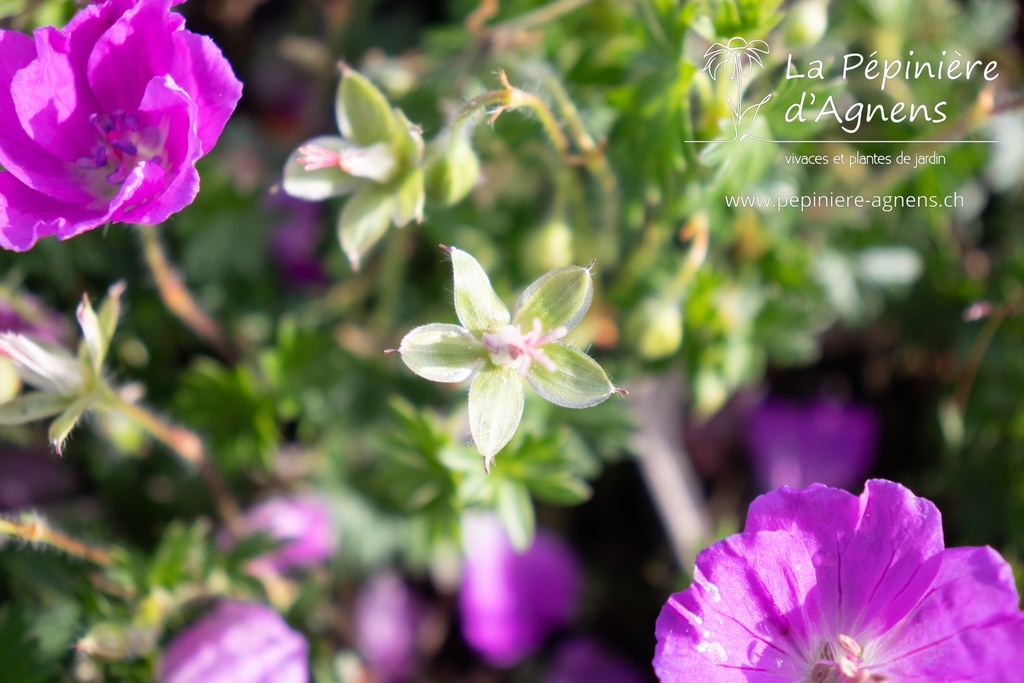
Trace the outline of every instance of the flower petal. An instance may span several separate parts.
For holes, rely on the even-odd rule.
[[[390,225],[394,209],[394,200],[391,194],[378,185],[368,184],[359,189],[346,203],[339,217],[338,236],[342,248],[349,259],[352,268],[357,271],[360,266],[361,258],[384,234]]]
[[[76,70],[68,53],[67,37],[60,31],[52,27],[42,27],[34,33],[38,58],[17,73],[11,84],[11,95],[22,127],[30,137],[53,157],[71,163],[85,154],[95,137],[89,126],[89,117],[97,111],[97,105],[93,98],[84,73]],[[67,200],[75,199],[68,192],[75,189],[73,185],[57,197]],[[82,200],[87,200],[89,196],[82,194]],[[64,175],[69,176],[70,166]]]
[[[169,1],[155,0],[151,2],[141,2],[127,8],[91,46],[82,45],[81,49],[88,49],[87,77],[96,101],[102,104],[102,114],[109,114],[118,109],[134,113],[155,74],[171,74],[182,66],[177,60],[190,58],[187,53],[180,54],[171,38],[174,32],[182,30],[184,20],[182,16],[169,10]],[[116,18],[108,15],[107,20]]]
[[[451,247],[449,251],[452,260],[455,294],[455,306],[458,317],[463,326],[475,336],[480,337],[484,332],[497,330],[509,324],[510,316],[508,309],[496,295],[485,272],[478,262],[467,252]]]
[[[516,304],[513,321],[527,328],[534,319],[540,319],[543,330],[550,331],[560,327],[571,329],[580,321],[590,306],[593,295],[593,284],[590,269],[575,266],[565,266],[546,273],[531,284],[522,294]]]
[[[416,374],[426,379],[437,382],[459,382],[468,378],[483,362],[488,357],[482,343],[461,326],[448,324],[434,323],[415,328],[405,335],[400,345],[399,349],[403,362]]]
[[[521,378],[515,368],[504,366],[496,366],[488,363],[483,366],[472,383],[469,395],[469,409],[470,431],[476,447],[485,458],[485,467],[489,469],[489,463],[514,435],[522,416],[524,405],[524,392]]]
[[[49,202],[81,201],[90,197],[80,189],[69,164],[45,150],[27,134],[19,117],[19,109],[15,104],[15,98],[27,100],[40,92],[18,75],[33,64],[36,57],[36,46],[29,37],[14,31],[1,30],[0,35],[0,51],[3,55],[0,65],[0,166],[25,185],[51,198]],[[23,213],[37,213],[37,206],[25,205]],[[42,229],[40,235],[53,233]],[[17,78],[19,85],[14,85]]]
[[[712,545],[697,556],[694,582],[687,590],[673,595],[663,608],[656,624],[657,645],[653,664],[661,683],[688,683],[692,681],[713,681],[717,683],[778,683],[782,681],[803,681],[807,679],[806,656],[812,636],[804,606],[815,587],[815,570],[811,557],[797,535],[781,531],[737,534]]]
[[[106,221],[104,211],[90,208],[82,205],[65,203],[40,192],[24,184],[12,173],[0,172],[0,247],[16,251],[25,251],[31,248],[39,238],[56,234],[70,223],[94,227]]]
[[[933,503],[915,495],[900,484],[882,480],[870,480],[859,498],[847,492],[818,485],[799,491],[785,487],[757,498],[751,505],[745,531],[786,530],[799,535],[813,558],[818,575],[818,619],[825,633],[844,633],[864,642],[882,634],[908,614],[928,589],[938,569],[938,555],[944,549],[940,515]]]
[[[941,565],[932,587],[906,618],[873,645],[879,654],[879,661],[871,662],[885,675],[897,679],[990,681],[1007,683],[1018,679],[1020,647],[1024,640],[1024,621],[1018,608],[1018,597],[1012,570],[1005,560],[989,547],[946,549],[941,555]]]
[[[350,193],[360,186],[361,182],[351,175],[334,166],[307,171],[298,160],[305,155],[298,150],[309,146],[322,148],[338,154],[350,147],[350,143],[337,136],[319,136],[308,141],[291,153],[284,167],[283,180],[283,189],[288,195],[310,201],[318,201]]]
[[[214,147],[227,121],[233,112],[242,93],[242,84],[236,77],[220,50],[209,37],[182,30],[173,34],[176,57],[170,72],[176,82],[190,93],[197,106],[196,132],[200,140],[202,152],[206,153]]]
[[[527,379],[532,387],[540,396],[557,405],[570,408],[587,408],[601,403],[613,393],[614,388],[607,375],[599,364],[581,351],[561,343],[549,343],[542,347],[543,352],[554,364],[554,371],[548,370],[539,363],[532,363]]]

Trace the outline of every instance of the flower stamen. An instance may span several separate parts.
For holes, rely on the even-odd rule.
[[[821,651],[821,659],[817,660],[811,672],[811,683],[824,683],[829,680],[833,680],[837,683],[882,683],[888,679],[885,675],[872,672],[864,666],[862,661],[863,649],[852,637],[841,633],[836,639],[845,655],[838,659],[836,650],[831,643],[824,644]],[[830,679],[833,670],[838,674],[835,679]]]
[[[299,156],[295,161],[303,165],[306,172],[335,167],[348,174],[380,182],[386,182],[391,179],[397,169],[397,163],[388,146],[382,142],[364,148],[358,147],[344,148],[337,152],[315,144],[304,145],[298,148]]]
[[[538,318],[534,318],[531,329],[525,335],[521,331],[519,325],[509,325],[494,333],[488,332],[483,334],[481,338],[483,345],[490,355],[492,362],[498,365],[510,365],[516,368],[521,376],[527,376],[532,362],[537,362],[549,372],[556,372],[555,363],[544,353],[543,346],[565,337],[568,331],[564,325],[544,334],[542,321]]]
[[[112,162],[118,164],[105,177],[107,184],[118,185],[124,181],[137,164],[139,155],[138,138],[140,122],[137,116],[127,115],[120,108],[109,115],[92,114],[89,118],[89,126],[97,138],[97,142],[91,153],[80,157],[76,163],[79,168],[88,169],[106,169]]]

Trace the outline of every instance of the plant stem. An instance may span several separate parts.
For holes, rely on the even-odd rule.
[[[638,456],[638,464],[676,560],[681,568],[688,572],[692,567],[698,551],[706,544],[711,534],[711,522],[698,477],[688,454],[678,424],[684,413],[682,390],[685,381],[679,376],[667,375],[659,377],[648,376],[631,383],[629,402],[638,425],[632,440],[632,449]]]
[[[554,98],[569,134],[582,154],[584,165],[588,172],[596,179],[602,190],[602,204],[600,212],[602,248],[596,255],[602,263],[609,265],[617,263],[619,250],[616,242],[620,200],[618,180],[604,152],[603,146],[597,144],[584,125],[577,109],[560,80],[547,68],[540,68],[538,71],[545,86]]]
[[[164,444],[184,460],[196,466],[212,496],[219,515],[224,522],[233,530],[238,529],[241,518],[238,506],[224,480],[210,459],[200,437],[189,429],[169,423],[143,407],[124,398],[117,392],[108,388],[103,395],[104,405],[128,419],[155,439]]]
[[[456,135],[475,112],[482,108],[494,105],[499,105],[492,113],[489,120],[492,124],[503,111],[524,107],[529,107],[534,110],[542,126],[550,137],[556,148],[563,155],[568,153],[569,147],[568,140],[547,104],[535,94],[521,90],[511,85],[504,70],[499,69],[498,73],[503,89],[486,92],[465,103],[458,111],[452,124],[452,136]]]
[[[1003,321],[1016,308],[1011,304],[1006,303],[997,306],[985,323],[970,351],[964,368],[956,384],[954,392],[954,400],[962,416],[966,411],[973,385],[985,355]]]
[[[34,517],[29,517],[30,521],[18,521],[6,519],[0,519],[0,535],[21,539],[28,542],[43,544],[96,564],[107,566],[114,562],[114,554],[109,550],[91,545],[68,536],[51,528],[43,521]]]
[[[550,3],[518,16],[495,25],[493,30],[510,34],[542,27],[581,7],[590,4],[594,0],[555,0]]]
[[[168,309],[220,355],[229,364],[235,363],[238,357],[238,353],[216,321],[200,307],[169,260],[154,226],[148,225],[138,225],[139,233],[143,249],[144,257],[161,297]]]

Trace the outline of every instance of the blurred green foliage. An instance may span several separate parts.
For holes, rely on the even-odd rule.
[[[527,543],[539,520],[562,529],[588,514],[607,524],[574,524],[579,547],[638,534],[636,559],[590,555],[587,628],[615,633],[616,580],[640,598],[667,594],[678,577],[660,529],[635,530],[614,496],[602,502],[602,472],[631,461],[633,420],[618,397],[588,411],[567,411],[530,397],[522,424],[488,476],[468,440],[464,390],[421,381],[385,350],[418,324],[454,321],[450,267],[435,246],[444,243],[474,253],[498,291],[515,293],[547,269],[596,260],[594,304],[571,340],[599,360],[618,386],[679,369],[686,378],[686,420],[706,418],[740,388],[803,371],[813,385],[863,397],[882,409],[884,438],[876,474],[901,481],[943,509],[948,545],[994,545],[1024,578],[1024,318],[1024,232],[1020,231],[1023,125],[1006,93],[1020,82],[1019,49],[1013,39],[1016,5],[1004,0],[800,0],[629,0],[505,0],[491,17],[470,0],[443,3],[273,2],[228,13],[229,3],[191,1],[182,7],[192,28],[213,34],[246,84],[246,97],[217,147],[201,162],[202,190],[194,203],[161,227],[161,237],[201,306],[212,313],[240,351],[237,363],[220,358],[165,309],[142,262],[134,228],[117,224],[64,242],[45,240],[27,254],[0,253],[0,285],[30,292],[69,316],[84,291],[97,298],[117,279],[127,281],[122,320],[108,360],[115,382],[144,388],[144,403],[202,436],[211,458],[243,505],[280,492],[310,488],[329,500],[337,515],[342,549],[326,570],[270,587],[246,573],[246,562],[272,545],[261,536],[227,550],[217,543],[213,504],[195,471],[112,415],[99,414],[73,434],[64,459],[79,481],[75,495],[44,511],[66,533],[121,550],[105,569],[11,541],[0,552],[0,681],[148,681],[165,640],[218,595],[271,599],[312,639],[316,682],[340,681],[334,658],[352,646],[352,634],[336,626],[362,577],[396,564],[443,594],[451,591],[463,512],[493,508],[517,543]],[[311,135],[332,134],[337,58],[358,67],[431,140],[443,139],[456,111],[500,85],[495,71],[504,69],[514,87],[539,96],[569,141],[561,152],[535,111],[477,112],[468,135],[481,177],[466,199],[453,202],[449,184],[429,192],[422,224],[389,230],[353,274],[334,236],[344,198],[320,207],[308,256],[322,268],[322,277],[295,280],[275,235],[299,213],[275,194],[288,153]],[[853,51],[899,58],[911,48],[922,55],[957,49],[967,58],[996,59],[1001,73],[989,105],[978,81],[897,80],[893,97],[910,102],[948,101],[948,124],[869,122],[844,145],[822,145],[837,134],[831,123],[784,124],[785,109],[803,90],[847,101],[880,102],[878,83],[831,77],[811,85],[785,79],[787,53],[803,64]],[[726,88],[702,71],[707,45],[739,35],[770,41],[772,52],[747,82],[748,103],[774,92],[752,129],[760,138],[806,140],[787,145],[751,140],[731,144]],[[724,196],[831,194],[965,196],[964,208],[766,210],[727,206]],[[858,144],[857,139],[913,140],[939,137],[1000,140],[1000,145],[942,145],[945,163],[921,167],[788,164],[783,154],[898,154],[905,146]],[[741,515],[752,486],[736,464],[704,476],[716,521],[726,525]],[[19,31],[68,19],[74,2],[0,2],[0,16]],[[101,628],[119,629],[129,646],[110,657],[73,646]],[[650,633],[660,603],[630,605],[629,631]],[[45,429],[32,426],[0,430],[9,442],[44,445]],[[979,299],[992,303],[992,315],[965,322],[962,312]],[[433,680],[470,680],[457,677],[439,656]],[[439,642],[453,627],[447,598]],[[632,657],[649,658],[634,637]]]

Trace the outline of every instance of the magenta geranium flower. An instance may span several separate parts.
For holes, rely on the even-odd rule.
[[[304,636],[292,629],[274,609],[257,603],[228,601],[219,604],[211,611],[177,635],[167,646],[159,668],[158,682],[164,683],[309,683],[308,644]]]
[[[749,415],[745,437],[752,464],[763,490],[768,491],[783,486],[802,488],[814,483],[846,488],[855,485],[859,487],[875,456],[879,430],[879,417],[871,407],[856,403],[841,403],[821,400],[801,402],[774,397],[762,401]]]
[[[214,146],[241,93],[241,86],[218,48],[209,38],[184,30],[182,16],[169,10],[174,0],[110,0],[84,6],[65,28],[41,27],[30,37],[14,31],[0,31],[0,164],[6,172],[0,173],[0,247],[20,251],[30,249],[39,238],[53,234],[62,240],[111,221],[157,224],[189,204],[196,195],[200,181],[194,163]]]
[[[324,500],[309,494],[269,499],[256,505],[245,512],[243,523],[250,532],[262,532],[283,543],[278,548],[251,561],[248,568],[257,573],[268,570],[279,572],[295,568],[310,567],[325,563],[335,551],[337,544],[337,534],[331,512]],[[222,538],[223,545],[230,545],[231,540],[229,536]]]
[[[361,589],[355,601],[352,617],[356,635],[356,644],[361,654],[377,675],[380,683],[397,683],[412,680],[418,664],[418,649],[417,640],[426,615],[421,602],[400,576],[392,573],[384,573],[369,580]]]
[[[582,571],[572,550],[556,536],[539,529],[533,543],[524,553],[515,550],[497,517],[480,515],[467,519],[464,528],[465,557],[459,603],[462,631],[466,641],[490,663],[503,667],[512,666],[536,650],[553,631],[570,623],[575,613],[581,587]]]
[[[1024,643],[1024,625],[1011,568],[989,547],[945,548],[938,508],[897,483],[871,479],[860,496],[818,484],[803,490],[784,488],[757,498],[750,507],[745,531],[713,544],[697,557],[692,587],[670,597],[657,622],[654,667],[662,683],[875,683],[1009,683],[1020,680],[1019,654]]]

